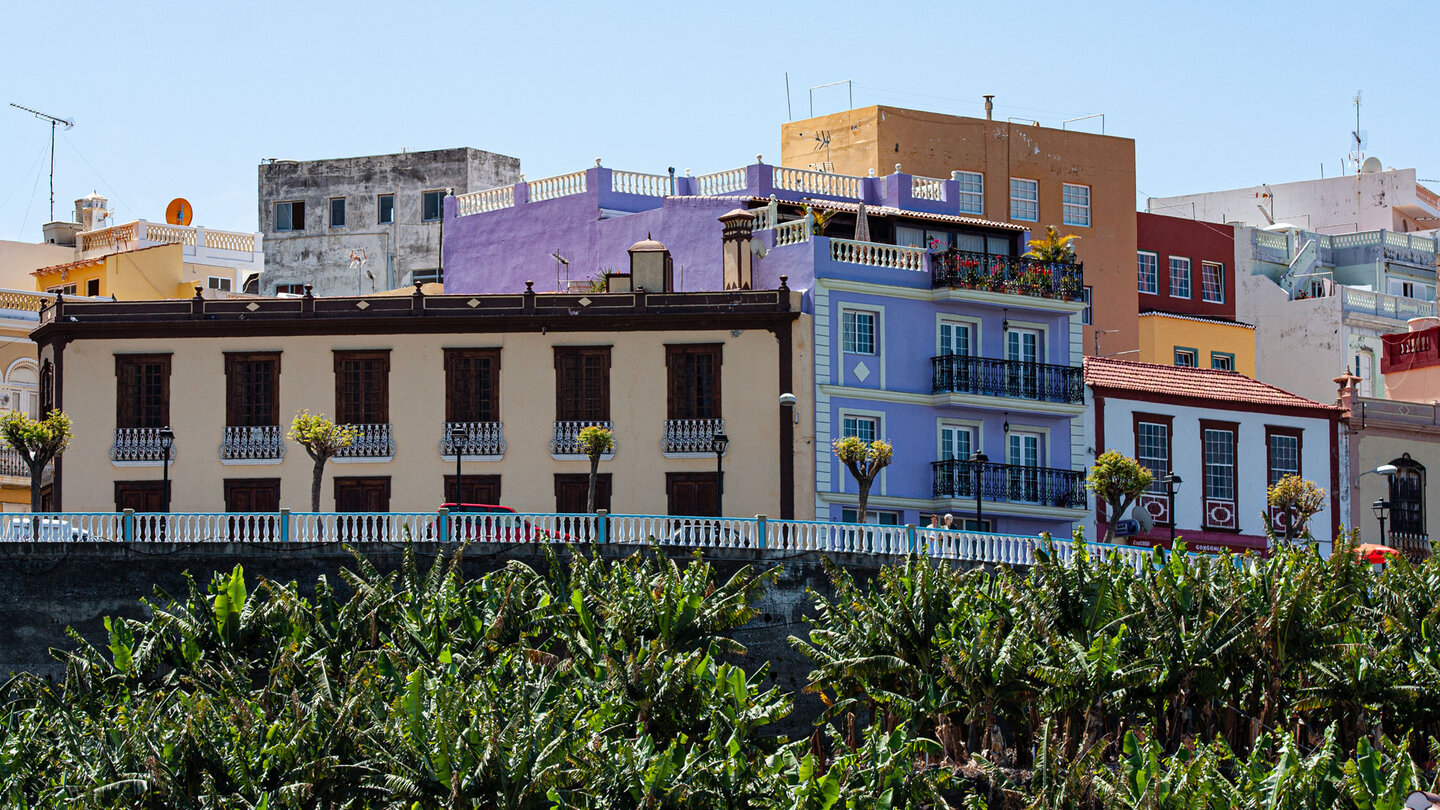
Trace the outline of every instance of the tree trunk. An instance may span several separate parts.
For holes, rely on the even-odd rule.
[[[588,484],[586,506],[587,513],[595,513],[595,497],[596,485],[598,474],[598,465],[600,458],[600,454],[593,454],[590,458],[590,470]]]
[[[312,512],[319,512],[323,477],[323,472],[326,461],[324,457],[315,456],[314,463],[311,492],[311,508]]]
[[[858,488],[857,511],[857,523],[862,524],[866,523],[868,496],[873,479],[862,478],[857,480]]]
[[[36,463],[30,462],[30,496],[31,512],[34,513],[40,512],[42,508],[42,492],[41,494],[44,462]]]

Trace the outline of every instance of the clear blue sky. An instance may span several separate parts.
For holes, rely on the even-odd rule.
[[[779,127],[787,115],[784,79],[788,70],[795,118],[805,117],[810,86],[851,78],[856,107],[880,103],[968,115],[981,115],[980,94],[996,93],[996,115],[1031,118],[1056,127],[1064,119],[1103,111],[1107,133],[1136,139],[1139,198],[1302,179],[1337,173],[1354,121],[1353,95],[1363,88],[1362,128],[1369,132],[1369,153],[1396,167],[1416,167],[1421,178],[1440,177],[1433,147],[1438,114],[1425,79],[1439,37],[1427,4],[1333,2],[933,3],[872,2],[443,3],[59,3],[0,0],[0,105],[12,101],[78,121],[56,141],[56,211],[66,219],[75,198],[98,188],[121,219],[161,220],[168,200],[185,195],[196,210],[196,225],[256,230],[256,166],[266,157],[310,159],[467,145],[516,156],[531,179],[584,168],[600,155],[610,167],[660,172],[670,165],[700,173],[778,157]],[[20,111],[0,106],[0,239],[38,240],[47,213],[48,127]],[[845,108],[843,88],[816,92],[816,113]]]

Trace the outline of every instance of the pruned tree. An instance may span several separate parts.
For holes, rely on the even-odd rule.
[[[1124,513],[1153,482],[1153,473],[1136,460],[1113,450],[1109,450],[1101,454],[1089,471],[1085,482],[1086,488],[1107,504],[1109,511],[1105,542],[1113,542],[1115,524]],[[1173,514],[1174,504],[1170,507]]]
[[[0,417],[0,432],[7,444],[15,450],[29,469],[30,478],[31,512],[38,512],[41,508],[41,492],[43,471],[47,463],[65,451],[72,435],[71,419],[62,411],[53,409],[44,419],[36,420],[19,411],[10,411]]]
[[[586,511],[591,513],[595,512],[595,495],[599,461],[602,455],[614,450],[614,439],[612,431],[599,425],[592,425],[581,429],[577,437],[577,442],[582,452],[590,459],[590,468],[587,492]]]
[[[857,513],[857,523],[866,523],[868,495],[874,479],[880,471],[891,463],[893,452],[892,445],[882,440],[876,440],[867,442],[857,437],[850,436],[835,440],[832,444],[832,449],[835,454],[845,465],[857,482],[858,488]]]
[[[1324,508],[1326,497],[1326,491],[1316,484],[1297,475],[1285,475],[1267,490],[1267,502],[1270,509],[1263,517],[1267,532],[1273,538],[1277,537],[1289,542],[1299,539],[1312,539],[1308,524],[1308,520]]]
[[[320,496],[325,464],[342,449],[352,444],[357,436],[357,430],[351,425],[338,425],[322,414],[314,414],[302,409],[294,418],[288,437],[304,448],[314,462],[311,493],[311,511],[320,512]]]

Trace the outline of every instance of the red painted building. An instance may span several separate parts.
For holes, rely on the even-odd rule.
[[[1137,260],[1140,313],[1151,311],[1199,316],[1235,321],[1234,229],[1227,225],[1140,212],[1137,216]],[[1149,283],[1147,270],[1153,262],[1153,284]]]

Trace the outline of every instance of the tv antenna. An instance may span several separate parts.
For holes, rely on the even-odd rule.
[[[1362,169],[1365,159],[1364,151],[1368,145],[1368,133],[1360,129],[1360,115],[1362,100],[1362,92],[1358,90],[1353,100],[1356,112],[1356,125],[1351,134],[1349,159],[1356,165],[1357,174],[1362,173]]]
[[[54,171],[55,137],[56,126],[62,123],[67,131],[75,126],[74,120],[56,117],[12,102],[10,106],[32,114],[37,118],[49,122],[51,126],[50,149],[50,221],[54,221],[54,204],[55,200],[54,187]]]
[[[570,279],[569,270],[570,261],[563,257],[558,248],[551,255],[556,261],[556,288],[558,292],[562,292],[567,291]],[[565,287],[561,287],[561,269],[563,265],[565,276]]]

